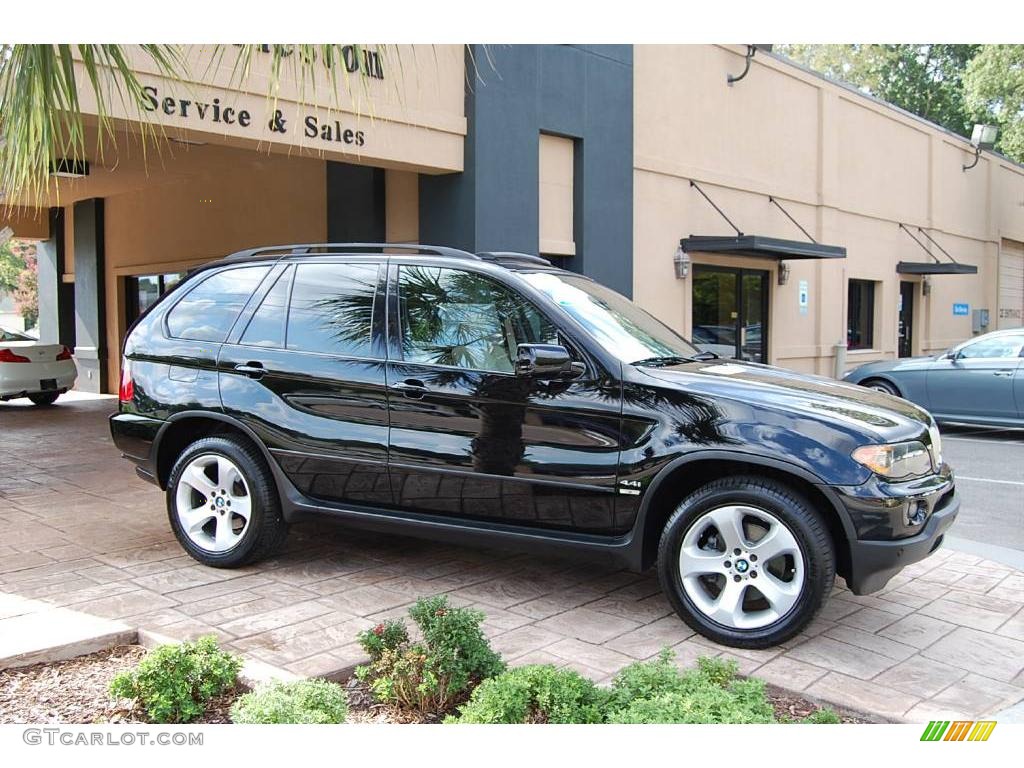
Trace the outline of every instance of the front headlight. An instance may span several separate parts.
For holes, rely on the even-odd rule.
[[[923,476],[932,473],[932,459],[925,445],[918,441],[907,441],[900,443],[862,446],[853,451],[852,456],[854,460],[879,475],[889,479],[900,479]]]

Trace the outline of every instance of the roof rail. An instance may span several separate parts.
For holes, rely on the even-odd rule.
[[[326,253],[359,251],[374,252],[389,250],[403,250],[414,251],[421,254],[465,259],[480,260],[478,256],[463,250],[443,246],[397,243],[379,243],[350,242],[346,243],[315,243],[282,245],[261,247],[243,250],[229,255],[224,260],[244,260],[276,254],[281,258],[292,255],[322,255]]]
[[[538,256],[517,252],[483,252],[476,254],[480,259],[497,262],[504,261],[511,261],[533,263],[551,266],[553,262]]]

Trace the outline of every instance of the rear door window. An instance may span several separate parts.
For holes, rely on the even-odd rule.
[[[287,349],[352,357],[373,358],[372,339],[374,308],[377,298],[378,264],[361,263],[313,263],[297,265],[288,313],[286,343]]]
[[[232,326],[252,294],[270,270],[270,266],[251,266],[221,271],[210,276],[193,288],[172,308],[167,317],[168,330],[173,337],[184,339],[219,343],[225,340]]]

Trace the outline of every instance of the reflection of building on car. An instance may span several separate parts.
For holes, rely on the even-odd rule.
[[[42,343],[26,334],[0,328],[0,400],[28,397],[36,406],[52,405],[60,395],[73,386],[77,375],[76,367],[68,347],[58,344]]]
[[[940,354],[867,364],[850,371],[843,380],[905,398],[929,410],[938,421],[972,423],[996,426],[1024,427],[1024,328],[997,331],[968,340]]]
[[[207,566],[234,567],[268,556],[282,545],[290,523],[324,515],[350,524],[450,541],[596,554],[640,572],[656,564],[668,600],[689,626],[715,640],[744,648],[779,644],[805,627],[828,597],[836,573],[859,595],[881,589],[901,568],[933,552],[960,505],[935,425],[925,411],[897,397],[776,368],[715,360],[617,292],[535,256],[470,252],[422,245],[336,244],[255,249],[203,267],[155,303],[128,333],[123,357],[119,412],[110,419],[114,441],[142,475],[166,490],[170,525],[187,553]],[[741,327],[755,339],[761,329],[753,322]]]

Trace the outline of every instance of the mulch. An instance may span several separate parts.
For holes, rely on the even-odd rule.
[[[110,681],[118,672],[134,667],[147,651],[139,645],[125,645],[68,660],[0,671],[0,724],[11,723],[50,724],[146,723],[145,714],[125,700],[112,697],[108,689]],[[353,677],[344,683],[349,699],[349,723],[440,723],[445,714],[429,715],[406,711],[393,706],[376,703],[365,685]],[[820,708],[815,702],[768,684],[767,694],[780,721],[801,719]],[[208,702],[203,716],[194,722],[204,724],[230,724],[230,708],[235,699],[248,689],[240,687]],[[856,713],[836,709],[843,723],[867,723],[871,721]]]
[[[131,706],[129,701],[112,697],[108,689],[110,681],[117,673],[134,667],[146,654],[146,649],[137,645],[125,645],[64,661],[38,664],[26,667],[0,670],[0,723],[57,724],[146,723],[145,713]],[[202,717],[193,722],[208,724],[230,723],[229,710],[235,698],[246,689],[237,689],[208,701]]]

